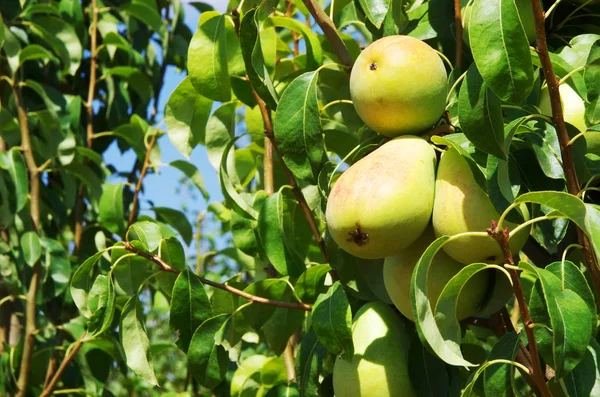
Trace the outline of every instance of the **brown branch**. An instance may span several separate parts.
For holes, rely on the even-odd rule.
[[[456,131],[455,127],[450,124],[442,124],[425,133],[429,141],[433,136],[442,136],[452,134],[456,132]]]
[[[198,277],[202,283],[218,289],[220,289],[244,298],[254,303],[290,309],[306,311],[311,311],[312,307],[308,304],[277,301],[266,298],[253,295],[228,285],[215,282],[202,277]],[[158,256],[149,253],[137,248],[128,242],[123,242],[123,248],[156,264],[163,270],[174,274],[178,274],[181,272],[171,266]]]
[[[27,166],[29,172],[30,196],[30,214],[35,231],[39,234],[41,229],[40,220],[40,180],[39,169],[36,164],[34,156],[32,151],[29,126],[27,114],[18,80],[15,79],[12,88],[17,109],[21,138],[21,147]],[[37,311],[36,304],[36,300],[42,269],[39,262],[33,266],[31,279],[27,295],[26,312],[25,335],[19,377],[17,383],[18,392],[16,397],[25,397],[32,363],[32,357],[35,343],[36,317]]]
[[[93,124],[93,103],[97,78],[96,69],[97,57],[97,34],[98,16],[99,12],[96,0],[91,0],[91,17],[92,19],[90,27],[90,71],[86,109],[87,118],[86,123],[86,144],[87,148],[91,149],[94,135]],[[85,211],[85,186],[83,183],[79,189],[75,211],[74,251],[76,254],[79,250],[83,231],[83,218]]]
[[[46,373],[44,383],[44,389],[48,386],[54,375],[57,363],[57,353],[58,352],[54,351],[51,356],[49,362]],[[58,333],[56,337],[56,341],[55,345],[58,346],[62,343],[62,334]]]
[[[537,344],[534,333],[533,324],[525,298],[525,295],[521,284],[519,275],[517,271],[513,269],[507,268],[512,281],[515,296],[518,302],[528,342],[531,363],[532,377],[535,382],[539,392],[542,397],[550,397],[552,396],[546,384],[545,374],[542,370]],[[492,227],[487,230],[488,234],[496,240],[502,251],[505,258],[505,264],[514,266],[514,261],[512,253],[509,246],[509,229],[498,230],[496,221],[492,221]],[[505,307],[504,310],[506,318],[505,323],[510,325],[513,330],[514,328]]]
[[[77,354],[83,345],[84,341],[85,333],[76,343],[70,352],[63,360],[60,366],[48,384],[40,395],[40,397],[46,397],[51,395],[59,380],[68,365],[73,359]]]
[[[540,60],[545,79],[548,86],[552,112],[552,119],[556,127],[561,150],[563,168],[567,183],[568,192],[573,195],[578,195],[580,188],[576,173],[571,146],[569,144],[570,138],[568,134],[563,114],[559,89],[559,82],[553,69],[547,44],[544,20],[544,12],[539,0],[531,0],[535,22],[536,34],[536,51]],[[590,273],[597,299],[597,307],[600,302],[600,269],[596,258],[590,244],[589,240],[581,230],[578,230],[578,243],[584,247],[584,255],[586,267]]]
[[[463,33],[463,29],[461,17],[461,0],[454,0],[454,14],[455,18],[456,40],[455,65],[456,69],[460,70],[462,66],[462,53]]]
[[[151,152],[153,148],[156,143],[158,135],[158,131],[152,136],[152,137],[148,145],[141,171],[134,191],[131,211],[129,215],[128,226],[134,223],[138,210],[139,194],[142,188],[143,184],[143,180],[147,173],[148,169],[150,165],[150,160]]]
[[[292,33],[293,45],[293,54],[295,58],[299,55],[299,34],[295,31],[292,30],[291,35]],[[287,3],[286,16],[290,18],[293,18],[293,9],[294,5],[293,1],[289,0],[287,0]],[[297,67],[294,64],[295,68]]]
[[[316,2],[316,0],[302,0],[305,5],[317,23],[321,28],[332,48],[340,60],[342,64],[350,68],[353,66],[354,61],[340,35],[339,35],[333,22]]]

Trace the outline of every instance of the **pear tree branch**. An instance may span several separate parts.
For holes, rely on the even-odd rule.
[[[455,64],[455,68],[460,70],[462,66],[462,50],[463,34],[463,30],[461,14],[461,9],[460,0],[454,0],[454,15],[455,19],[456,41]]]
[[[147,173],[148,169],[150,165],[150,159],[151,153],[153,148],[156,143],[158,136],[158,131],[156,131],[151,138],[149,143],[147,146],[147,150],[137,183],[134,190],[132,205],[128,220],[128,226],[134,223],[137,215],[139,204],[139,194],[141,190],[143,185],[143,181]]]

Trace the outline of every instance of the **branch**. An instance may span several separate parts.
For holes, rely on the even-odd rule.
[[[87,118],[86,123],[86,144],[87,148],[91,149],[94,135],[93,124],[93,103],[97,78],[96,72],[97,40],[97,33],[98,17],[99,11],[97,5],[96,0],[91,0],[91,17],[92,19],[90,29],[90,71],[88,91],[86,106]],[[76,205],[75,214],[74,251],[76,254],[79,250],[83,231],[83,217],[85,210],[85,186],[82,184],[79,189]]]
[[[147,149],[141,171],[134,192],[132,206],[128,221],[128,226],[131,226],[134,222],[137,215],[138,209],[139,194],[143,185],[143,180],[147,173],[148,169],[150,165],[150,160],[151,152],[157,140],[158,135],[158,131],[152,136],[152,137],[148,146]]]
[[[292,33],[293,45],[293,54],[296,58],[299,54],[299,35],[296,31],[292,30],[291,33]],[[293,18],[293,9],[294,5],[293,1],[289,0],[287,0],[287,5],[286,14],[289,18]]]
[[[535,22],[536,34],[536,50],[540,59],[544,76],[548,86],[552,112],[552,119],[556,126],[559,141],[561,150],[563,168],[567,182],[568,192],[573,195],[579,195],[580,188],[576,173],[571,147],[569,144],[570,139],[567,130],[562,110],[559,88],[559,82],[554,71],[550,57],[547,44],[544,22],[544,13],[541,4],[538,0],[531,0]],[[584,246],[584,254],[586,266],[590,273],[596,296],[600,296],[600,269],[590,244],[589,240],[581,230],[578,230],[578,241],[580,245]]]
[[[513,288],[520,309],[525,330],[528,341],[531,363],[532,377],[536,384],[542,397],[551,397],[552,395],[547,387],[539,356],[538,350],[533,328],[533,324],[525,298],[518,272],[511,268],[507,268],[512,280]],[[509,245],[509,229],[498,230],[496,221],[492,221],[492,227],[487,230],[488,234],[497,241],[502,251],[505,258],[505,264],[514,266],[514,260]],[[506,317],[505,324],[509,325],[514,330],[510,317]],[[508,316],[506,311],[505,315]]]
[[[75,344],[70,353],[66,356],[54,375],[48,384],[40,395],[40,397],[46,397],[51,395],[59,380],[68,365],[78,353],[84,342],[84,337],[87,335],[84,333],[81,337]]]
[[[240,290],[228,285],[215,282],[202,277],[198,277],[202,283],[228,292],[237,295],[255,303],[278,307],[296,310],[308,311],[312,311],[312,307],[308,304],[277,301],[262,297],[256,296]],[[144,251],[135,247],[130,242],[123,242],[123,248],[156,264],[163,270],[174,274],[178,274],[181,272],[171,266],[158,256]]]
[[[461,9],[460,0],[454,0],[455,25],[456,33],[456,41],[455,64],[455,68],[460,70],[462,66],[462,53],[463,33],[463,29],[461,17]]]
[[[316,0],[302,0],[308,10],[322,30],[328,41],[340,60],[342,64],[350,68],[352,67],[354,60],[350,54],[345,44],[337,31],[333,22],[316,2]]]

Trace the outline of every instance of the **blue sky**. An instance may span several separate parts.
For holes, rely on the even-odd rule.
[[[198,193],[194,201],[185,190],[178,194],[176,192],[182,175],[180,171],[168,166],[163,166],[158,174],[150,173],[144,178],[144,191],[140,196],[141,212],[150,215],[154,215],[150,208],[148,201],[152,201],[154,206],[164,206],[180,210],[184,205],[199,212],[205,210],[208,204]],[[223,199],[216,172],[209,163],[204,146],[198,146],[191,154],[189,161],[198,167],[204,178],[206,188],[211,197],[210,201],[222,201]],[[177,86],[185,77],[186,73],[178,73],[174,67],[169,66],[166,70],[164,81],[164,85],[159,98],[159,115],[158,122],[161,122],[164,109],[170,95]],[[104,157],[107,164],[111,164],[119,171],[130,172],[136,155],[130,150],[122,155],[116,144],[112,144],[104,153]],[[179,159],[185,159],[172,145],[166,133],[158,142],[162,157],[162,163],[166,164]],[[188,4],[184,3],[185,17],[185,22],[194,33],[201,13]],[[224,12],[227,4],[226,0],[204,0],[203,2],[211,4],[217,11]],[[190,220],[195,228],[195,220]],[[164,124],[161,128],[166,131]]]

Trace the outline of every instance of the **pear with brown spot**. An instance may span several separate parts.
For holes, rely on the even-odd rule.
[[[391,140],[353,165],[343,173],[333,187],[327,202],[326,217],[330,234],[340,247],[354,256],[367,259],[383,258],[398,253],[413,243],[424,231],[431,217],[434,199],[436,157],[433,149],[424,139],[411,135],[407,135]]]

